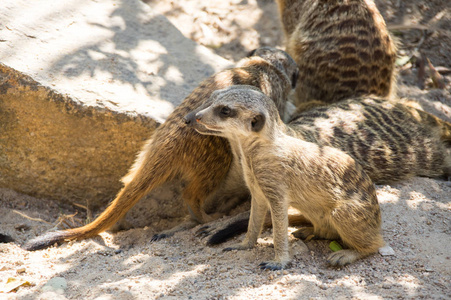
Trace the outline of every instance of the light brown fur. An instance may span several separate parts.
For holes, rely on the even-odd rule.
[[[288,246],[288,206],[291,205],[300,210],[313,225],[307,232],[326,239],[341,239],[349,249],[336,252],[329,256],[328,261],[332,266],[342,266],[376,252],[384,243],[381,234],[381,216],[374,185],[358,163],[349,155],[338,148],[320,145],[297,137],[296,133],[282,122],[275,107],[267,97],[253,87],[232,87],[212,94],[213,103],[206,108],[200,107],[194,117],[198,123],[192,125],[201,133],[225,137],[229,140],[234,154],[241,163],[245,180],[252,194],[251,211],[247,234],[243,242],[224,250],[239,250],[251,248],[255,245],[263,226],[266,213],[270,209],[273,226],[275,257],[273,261],[262,263],[261,268],[274,270],[288,267],[290,260]],[[306,234],[306,230],[302,229],[300,235]]]
[[[296,92],[296,104],[298,112],[307,110],[315,105],[305,103],[312,101],[319,101],[327,104],[334,103],[352,96],[367,95],[371,94],[383,97],[389,97],[395,94],[395,69],[396,47],[377,8],[372,0],[277,0],[281,20],[285,35],[286,51],[294,58],[300,69]]]
[[[108,229],[124,216],[129,209],[147,193],[166,182],[176,179],[184,181],[186,185],[182,196],[190,212],[191,220],[174,229],[155,236],[153,240],[172,235],[175,231],[191,227],[212,219],[203,209],[204,203],[209,199],[219,198],[224,192],[226,197],[247,197],[248,191],[242,181],[241,171],[234,166],[229,144],[226,139],[210,136],[203,136],[185,125],[183,118],[187,113],[208,102],[211,94],[216,90],[235,85],[248,84],[256,87],[273,99],[281,114],[283,114],[287,97],[292,88],[292,80],[297,72],[296,64],[286,53],[280,50],[268,48],[261,48],[256,51],[252,57],[246,58],[239,62],[237,67],[218,73],[203,81],[174,111],[156,131],[151,139],[147,142],[128,175],[123,178],[124,187],[106,210],[91,223],[82,227],[63,231],[51,232],[30,241],[23,247],[28,250],[38,250],[69,239],[83,239],[88,238]]]

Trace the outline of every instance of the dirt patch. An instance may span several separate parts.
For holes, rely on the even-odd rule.
[[[28,239],[54,227],[59,216],[79,213],[60,225],[83,224],[87,218],[85,209],[67,206],[45,199],[38,199],[7,190],[0,190],[0,232],[14,238],[16,243],[0,244],[0,289],[4,287],[7,279],[11,277],[28,281],[32,286],[20,286],[16,292],[0,293],[1,299],[220,299],[328,299],[332,298],[375,299],[450,299],[451,291],[451,184],[447,181],[424,178],[414,178],[405,182],[377,187],[378,198],[381,203],[384,239],[395,252],[394,256],[375,255],[340,269],[330,269],[324,260],[330,252],[327,241],[312,241],[305,243],[292,239],[293,266],[287,270],[274,272],[258,270],[257,264],[273,256],[271,230],[264,231],[256,248],[248,251],[223,253],[221,248],[241,240],[242,236],[220,247],[207,247],[204,240],[195,236],[196,229],[179,233],[168,239],[152,243],[148,242],[155,233],[176,223],[181,219],[155,220],[146,227],[113,234],[105,233],[94,239],[70,243],[37,252],[26,252],[18,247]],[[388,24],[404,24],[395,32],[400,40],[400,57],[415,57],[400,69],[399,94],[419,100],[424,108],[451,122],[450,72],[445,71],[451,67],[450,8],[446,1],[414,1],[407,3],[400,1],[376,1]],[[223,1],[209,2],[193,0],[189,1],[149,1],[152,6],[163,13],[187,36],[213,49],[217,53],[235,61],[241,58],[249,51],[261,45],[282,47],[283,39],[275,3],[271,1]],[[431,78],[427,76],[420,85],[417,77],[418,65],[415,59],[423,52],[434,66],[441,70],[446,84],[445,89],[433,89]],[[62,277],[68,286],[55,290],[44,286],[54,277]],[[412,27],[427,26],[426,30]]]

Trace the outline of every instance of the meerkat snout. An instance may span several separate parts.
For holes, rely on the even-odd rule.
[[[189,113],[183,117],[183,122],[187,125],[192,125],[194,123],[196,114],[196,111],[194,111]]]
[[[192,112],[188,114],[183,117],[183,120],[184,124],[188,125],[191,124],[194,114],[194,112]]]

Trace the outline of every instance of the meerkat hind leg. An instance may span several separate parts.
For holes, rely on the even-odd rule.
[[[329,255],[327,260],[330,265],[338,267],[349,264],[359,259],[375,253],[384,245],[384,241],[380,231],[380,214],[376,213],[377,209],[373,208],[375,213],[368,219],[350,218],[347,213],[341,213],[349,211],[349,206],[346,205],[335,211],[332,221],[336,230],[344,244],[348,249],[338,251]],[[357,211],[354,215],[358,215],[358,208],[354,207]],[[365,211],[368,216],[368,211]]]

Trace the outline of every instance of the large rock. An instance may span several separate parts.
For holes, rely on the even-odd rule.
[[[105,1],[79,0],[43,0],[37,1],[15,0],[3,0],[0,9],[0,107],[0,186],[37,196],[82,203],[86,201],[95,207],[103,204],[112,199],[121,186],[120,179],[127,171],[144,140],[150,137],[153,131],[202,79],[230,65],[227,61],[215,55],[207,49],[186,38],[164,17],[151,11],[149,7],[137,0]]]

